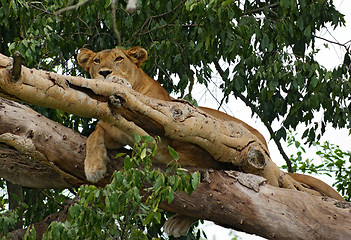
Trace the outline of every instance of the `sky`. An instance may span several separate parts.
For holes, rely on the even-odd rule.
[[[334,0],[334,4],[339,11],[345,15],[346,27],[339,27],[335,29],[329,28],[318,33],[317,35],[326,39],[343,43],[351,41],[351,0]],[[252,117],[250,109],[242,102],[232,97],[222,110],[235,117],[239,118],[260,131],[268,141],[270,136],[263,123],[255,117]],[[329,44],[329,49],[324,48],[325,41],[317,40],[316,42],[316,46],[321,48],[321,51],[315,56],[318,62],[328,69],[330,69],[342,63],[345,53],[345,49],[337,45]],[[328,141],[338,146],[345,151],[351,151],[351,137],[346,129],[341,130],[332,128],[331,126],[327,126],[326,132],[320,142]],[[206,233],[209,240],[231,240],[233,235],[232,233],[230,237],[230,231],[232,230],[220,227],[211,222],[206,221],[201,227]],[[196,86],[194,96],[198,101],[199,106],[203,106],[217,108],[218,104],[217,103],[210,94],[204,94],[207,90],[202,86]],[[272,159],[279,166],[285,164],[274,142],[271,139],[268,143]],[[236,234],[245,240],[258,240],[263,238],[256,236],[236,232]],[[212,94],[220,99],[222,96],[221,90],[213,86],[213,87],[208,88],[212,90]],[[289,156],[295,152],[296,148],[288,148],[286,143],[282,146]],[[324,176],[320,177],[317,177],[330,184],[332,183],[332,179]],[[312,154],[315,149],[310,149],[311,153],[307,153],[307,157],[317,157]],[[303,132],[304,126],[297,127],[297,132]],[[279,125],[275,127],[273,124],[273,129],[279,129]],[[349,42],[349,46],[351,46],[351,42]],[[234,108],[229,106],[236,106]]]

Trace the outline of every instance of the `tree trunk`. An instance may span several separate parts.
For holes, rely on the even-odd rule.
[[[165,141],[156,160],[163,163],[167,143],[174,146],[176,150],[184,152],[184,161],[191,162],[190,166],[201,166],[202,161],[218,162],[232,166],[231,169],[238,169],[267,177],[270,183],[280,180],[276,185],[289,186],[290,181],[272,162],[264,146],[242,126],[218,120],[182,101],[166,102],[148,98],[119,83],[114,82],[104,82],[76,77],[63,76],[56,74],[22,67],[20,79],[11,78],[12,61],[0,54],[0,94],[7,98],[59,109],[82,116],[98,118],[119,128],[130,134],[136,132],[140,135],[160,135]],[[163,204],[162,209],[213,221],[220,225],[238,230],[256,234],[271,239],[347,239],[351,233],[350,205],[323,197],[316,196],[290,189],[277,188],[267,184],[265,179],[258,176],[234,171],[218,171],[195,168],[203,172],[204,179],[190,197],[185,194],[180,193],[171,204]],[[85,137],[44,117],[25,106],[1,98],[0,107],[0,140],[3,144],[0,148],[0,176],[15,184],[38,188],[67,188],[87,183],[84,175]],[[121,167],[122,161],[111,159],[108,166],[109,173]],[[106,177],[99,185],[105,185],[110,178]],[[117,152],[110,151],[111,157]]]

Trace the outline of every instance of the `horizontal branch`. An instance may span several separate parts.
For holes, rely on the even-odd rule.
[[[27,187],[36,188],[67,188],[76,187],[88,183],[85,178],[84,171],[85,146],[86,138],[69,128],[63,126],[45,117],[26,106],[0,97],[0,176],[15,184]],[[109,172],[111,176],[114,169],[122,167],[119,161],[110,161],[110,168]],[[108,152],[112,160],[119,151],[111,151]],[[108,176],[99,184],[102,186],[110,181]],[[129,152],[123,149],[122,152]]]

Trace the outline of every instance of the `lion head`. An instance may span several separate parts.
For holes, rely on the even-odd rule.
[[[131,81],[138,78],[137,74],[140,72],[142,63],[147,59],[147,52],[145,49],[138,47],[134,47],[128,50],[119,48],[111,49],[104,50],[96,53],[90,50],[84,48],[80,49],[78,56],[77,55],[78,64],[84,68],[91,76],[91,78],[100,79],[105,79],[110,76],[115,76],[119,78],[124,78],[129,80],[127,81]],[[132,86],[134,84],[131,82]]]

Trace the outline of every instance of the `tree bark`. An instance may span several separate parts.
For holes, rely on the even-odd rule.
[[[170,143],[182,147],[181,142],[187,142],[186,146],[191,145],[193,151],[183,151],[188,154],[186,161],[193,161],[195,166],[205,158],[209,161],[226,163],[245,171],[260,174],[269,164],[273,164],[261,143],[244,128],[222,121],[218,121],[192,106],[182,102],[167,102],[150,99],[135,92],[122,84],[113,82],[104,82],[76,77],[63,76],[56,74],[22,67],[22,74],[16,82],[11,80],[11,61],[0,54],[0,93],[7,98],[60,109],[83,116],[99,118],[131,134],[136,132],[140,135],[160,135]],[[213,221],[220,225],[238,230],[256,234],[271,239],[347,239],[351,233],[350,204],[289,189],[284,189],[271,186],[261,177],[229,170],[217,171],[195,168],[203,173],[204,179],[190,197],[180,192],[171,204],[162,204],[162,209]],[[84,173],[85,137],[46,118],[25,106],[2,98],[0,104],[0,166],[0,176],[15,184],[29,187],[44,188],[68,188],[86,183]],[[123,163],[117,159],[109,162],[108,171],[110,175],[114,169],[119,169]],[[158,159],[160,163],[166,158],[161,145],[161,152]],[[105,185],[110,178],[106,177],[99,185]],[[206,127],[212,127],[215,131],[206,131]],[[117,152],[110,151],[111,157]]]

